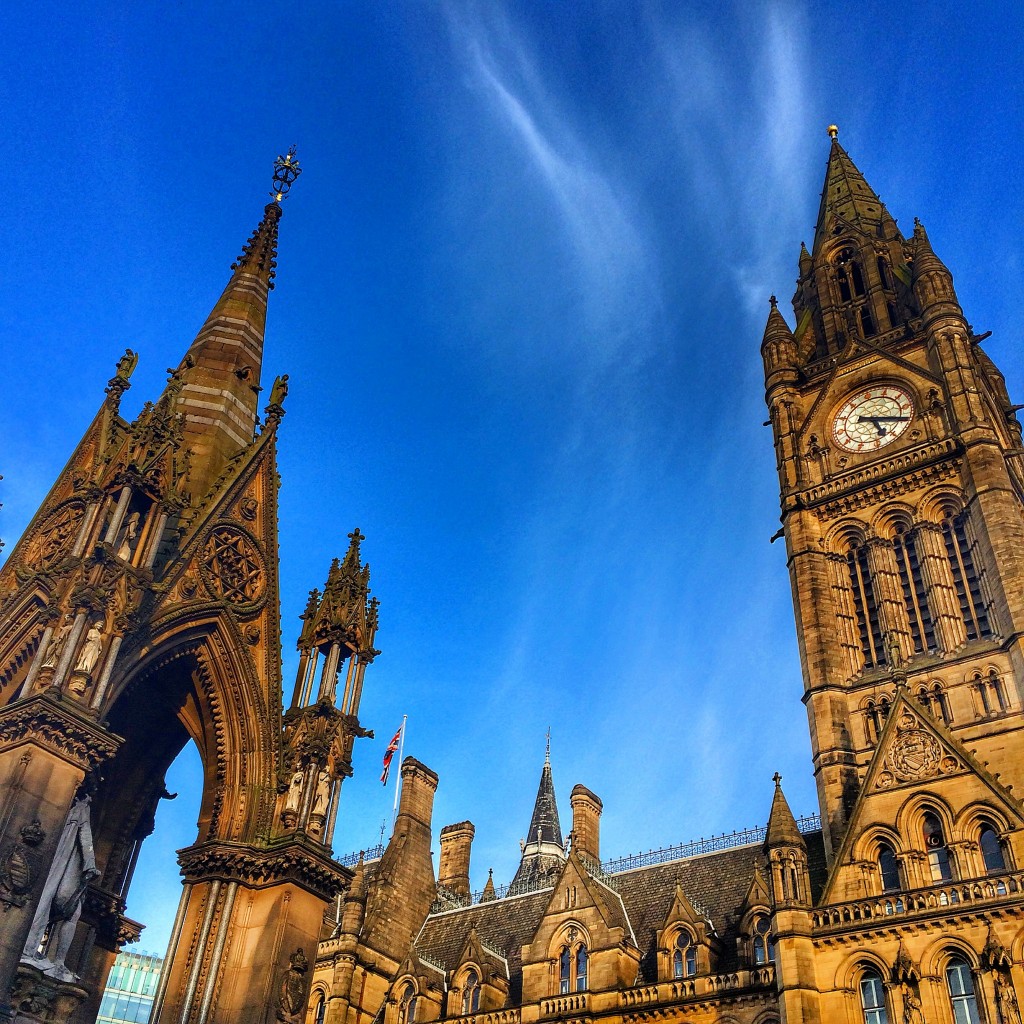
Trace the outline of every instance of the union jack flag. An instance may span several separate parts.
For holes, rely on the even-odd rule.
[[[388,745],[383,758],[383,770],[380,779],[382,784],[386,786],[390,769],[390,765],[394,755],[399,749],[403,726],[398,729]]]

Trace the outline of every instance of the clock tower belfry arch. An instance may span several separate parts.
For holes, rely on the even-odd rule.
[[[1003,379],[958,304],[951,274],[935,253],[920,222],[907,238],[839,142],[834,128],[813,246],[800,250],[794,329],[790,329],[773,298],[761,348],[780,479],[782,519],[790,572],[817,784],[828,856],[837,854],[889,711],[900,692],[917,701],[1019,792],[1024,783],[1024,717],[1021,712],[1024,672],[1024,477],[1021,429]]]

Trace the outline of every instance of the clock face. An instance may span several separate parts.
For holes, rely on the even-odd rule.
[[[913,403],[909,394],[901,388],[894,385],[877,385],[858,391],[847,399],[837,413],[833,425],[833,438],[837,446],[848,452],[872,452],[880,449],[898,438],[908,428],[913,416]]]

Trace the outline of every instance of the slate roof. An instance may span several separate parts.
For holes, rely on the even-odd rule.
[[[739,967],[736,942],[744,901],[755,871],[755,863],[764,860],[758,843],[629,870],[600,879],[602,893],[616,921],[631,932],[642,953],[641,970],[644,981],[656,981],[656,934],[672,906],[677,880],[697,911],[708,915],[721,943],[720,969],[726,971]],[[470,928],[475,927],[482,942],[508,959],[510,975],[510,1000],[513,1006],[521,1000],[521,947],[530,942],[550,899],[551,887],[534,892],[429,915],[415,943],[416,952],[451,971],[456,967]],[[822,833],[817,831],[802,836],[807,845],[813,898],[817,899],[827,878]]]

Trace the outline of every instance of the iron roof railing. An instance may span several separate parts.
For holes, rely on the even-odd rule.
[[[762,826],[691,841],[683,844],[617,858],[602,862],[601,869],[604,874],[612,875],[625,871],[751,844],[763,843],[768,827]],[[820,814],[813,814],[796,819],[797,826],[802,835],[821,829]]]
[[[752,844],[763,843],[768,826],[760,826],[692,841],[659,849],[606,860],[592,874],[615,889],[615,875],[626,871]],[[482,902],[483,890],[466,896],[462,896],[440,889],[431,909],[431,914]],[[520,882],[516,885],[495,886],[491,899],[498,900],[552,887],[550,880],[537,879],[529,883]],[[353,866],[362,855],[365,861],[379,860],[384,850],[384,844],[337,858],[345,866]],[[795,819],[798,829],[804,835],[821,829],[820,815],[812,814]]]

